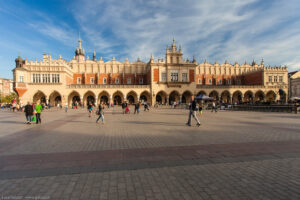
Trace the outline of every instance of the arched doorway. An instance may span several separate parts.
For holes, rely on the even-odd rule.
[[[59,104],[61,105],[61,97],[60,93],[59,93],[56,91],[55,91],[51,93],[49,97],[50,105],[54,106],[58,106],[56,105]]]
[[[138,101],[137,96],[137,95],[134,91],[130,91],[127,95],[127,97],[126,98],[129,104],[133,104],[137,102]]]
[[[192,92],[188,91],[185,91],[182,95],[182,103],[186,103],[186,104],[190,103],[192,95],[193,95]]]
[[[98,97],[99,101],[99,103],[103,102],[105,104],[109,104],[109,96],[108,92],[104,91],[100,93]]]
[[[180,96],[179,92],[177,91],[172,91],[169,96],[169,104],[171,105],[175,102],[178,104]]]
[[[141,93],[140,97],[140,101],[143,102],[149,102],[147,103],[151,102],[151,96],[149,92],[145,91]]]
[[[254,101],[257,103],[259,102],[263,102],[265,97],[264,92],[260,90],[256,92],[255,95]]]
[[[156,103],[161,104],[166,104],[168,102],[167,97],[167,96],[166,92],[162,91],[161,91],[157,93],[156,96]]]
[[[95,94],[91,91],[87,91],[89,92],[86,92],[83,98],[84,104],[84,105],[88,106],[89,104],[94,105],[98,102],[95,101]]]
[[[79,93],[75,91],[72,91],[68,96],[68,105],[73,107],[77,105],[78,106],[82,105],[81,104],[81,101]]]
[[[253,103],[253,96],[254,96],[252,91],[249,90],[245,92],[244,97],[244,102],[249,103]]]
[[[276,99],[276,93],[275,92],[271,90],[272,91],[268,91],[266,95],[266,101],[272,103],[274,103]]]
[[[214,90],[215,91],[210,92],[209,97],[212,97],[215,101],[219,101],[219,96],[218,92]]]
[[[33,103],[38,103],[39,102],[41,104],[46,104],[46,96],[43,92],[39,91],[38,92],[37,91],[33,97]]]
[[[119,105],[122,104],[124,97],[123,93],[119,91],[116,91],[113,95],[113,100],[115,105]]]
[[[231,103],[230,92],[227,90],[226,90],[222,92],[221,95],[221,99],[222,103],[230,104]]]
[[[234,103],[241,104],[242,102],[242,92],[240,91],[235,91],[233,94],[232,99],[232,103],[233,103],[236,104]]]

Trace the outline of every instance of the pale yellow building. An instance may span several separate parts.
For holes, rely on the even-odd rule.
[[[75,55],[72,60],[68,61],[61,58],[54,59],[49,55],[44,54],[41,61],[32,61],[24,60],[19,57],[16,60],[16,67],[13,71],[14,77],[14,88],[22,102],[34,102],[39,101],[55,105],[58,103],[71,105],[76,102],[86,105],[89,102],[98,104],[102,100],[107,102],[120,104],[122,101],[126,100],[132,103],[142,100],[152,104],[156,103],[189,102],[191,95],[196,95],[203,93],[223,102],[227,103],[267,101],[274,102],[279,100],[283,101],[287,101],[288,83],[288,71],[287,67],[271,67],[265,66],[263,61],[259,64],[256,63],[239,65],[238,63],[230,64],[227,62],[220,64],[218,62],[211,64],[207,62],[199,63],[194,59],[191,61],[182,59],[183,53],[176,45],[174,40],[170,47],[166,48],[165,58],[156,60],[151,56],[147,63],[139,60],[130,63],[127,58],[123,63],[114,59],[106,62],[101,58],[97,60],[95,51],[91,59],[86,55],[79,38],[78,48],[75,51]]]

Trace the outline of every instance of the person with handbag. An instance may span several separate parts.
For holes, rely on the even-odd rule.
[[[97,120],[96,121],[97,124],[100,119],[102,120],[102,124],[104,124],[104,107],[103,102],[101,102],[98,107],[98,109],[97,113],[99,116]]]

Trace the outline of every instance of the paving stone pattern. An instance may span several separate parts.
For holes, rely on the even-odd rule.
[[[42,117],[43,125],[24,125],[25,118],[23,113],[0,112],[0,199],[300,199],[300,134],[299,115],[279,113],[232,112],[228,111],[215,113],[206,111],[199,117],[202,123],[201,127],[189,127],[185,125],[187,118],[187,110],[162,108],[158,109],[153,109],[149,112],[142,112],[138,115],[122,115],[120,108],[106,109],[105,116],[105,124],[95,124],[96,116],[88,119],[86,109],[71,110],[67,113],[56,109],[43,112]]]

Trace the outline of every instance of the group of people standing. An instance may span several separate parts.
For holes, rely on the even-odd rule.
[[[28,103],[24,106],[24,110],[27,122],[25,123],[30,124],[35,121],[36,121],[36,124],[41,124],[41,113],[43,109],[44,108],[40,105],[39,101],[37,104],[30,104],[30,102],[26,102]]]

